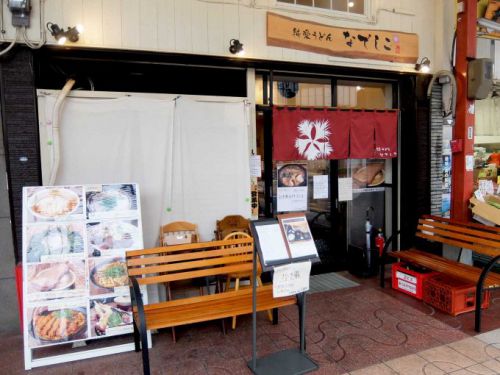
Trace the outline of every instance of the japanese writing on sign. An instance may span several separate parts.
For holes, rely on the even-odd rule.
[[[267,12],[267,44],[270,45],[303,50],[331,55],[358,58],[365,58],[408,63],[416,63],[418,56],[418,38],[417,34],[404,33],[395,31],[357,29],[333,27],[326,25],[294,19]]]
[[[311,261],[294,263],[274,268],[273,283],[273,297],[283,297],[300,293],[309,290],[309,282],[311,267]]]

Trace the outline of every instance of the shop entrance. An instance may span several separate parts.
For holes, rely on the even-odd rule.
[[[313,274],[351,269],[356,273],[361,266],[360,256],[366,245],[366,220],[369,219],[373,238],[380,227],[386,237],[395,232],[397,213],[397,184],[397,159],[350,159],[328,160],[273,160],[273,116],[272,107],[313,107],[319,109],[327,107],[337,107],[356,110],[377,110],[397,108],[396,91],[397,85],[390,82],[381,82],[362,80],[341,80],[334,77],[301,77],[290,75],[269,75],[263,74],[257,77],[257,151],[264,159],[264,168],[263,177],[259,183],[259,212],[262,217],[273,217],[282,212],[278,202],[279,189],[283,184],[283,175],[303,174],[307,180],[307,203],[304,209],[322,262],[313,268]],[[343,201],[339,189],[338,179],[352,178],[352,200]],[[281,172],[287,168],[290,173]],[[317,184],[323,184],[319,190]]]

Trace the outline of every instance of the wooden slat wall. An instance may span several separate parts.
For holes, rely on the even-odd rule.
[[[377,23],[357,22],[326,17],[314,12],[300,14],[300,10],[294,11],[276,5],[275,0],[260,0],[255,2],[248,0],[234,0],[218,1],[206,0],[45,0],[45,22],[53,22],[65,27],[72,26],[78,23],[83,24],[86,30],[78,45],[88,47],[102,47],[229,56],[229,39],[238,38],[244,43],[248,57],[266,59],[329,64],[333,62],[344,65],[375,67],[386,67],[390,69],[411,70],[414,66],[381,62],[374,65],[373,61],[329,57],[318,54],[277,47],[267,47],[266,42],[266,11],[272,11],[288,16],[331,25],[372,29],[381,29],[417,33],[420,38],[420,56],[427,56],[434,62],[434,51],[440,51],[440,41],[434,39],[435,23],[434,7],[444,7],[440,3],[433,0],[372,0],[373,16],[377,19]],[[34,0],[33,26],[29,31],[30,37],[35,40],[39,38],[38,19],[38,1]],[[13,36],[13,30],[6,18],[7,38]],[[387,8],[415,14],[414,16],[389,12]],[[54,39],[48,34],[49,43],[55,43]]]

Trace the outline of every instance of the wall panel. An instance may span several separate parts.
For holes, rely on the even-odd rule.
[[[298,9],[276,5],[275,0],[261,0],[257,1],[243,0],[52,0],[45,2],[45,22],[50,21],[65,27],[82,22],[87,30],[77,45],[85,47],[108,47],[180,53],[189,53],[228,56],[229,39],[239,38],[246,48],[246,56],[250,58],[319,63],[407,71],[413,71],[413,64],[396,64],[363,59],[347,59],[277,47],[266,46],[266,12],[271,11],[287,16],[334,26],[359,28],[392,30],[417,33],[420,38],[420,56],[426,56],[433,61],[435,54],[450,54],[443,47],[450,37],[450,27],[444,29],[443,38],[434,38],[439,23],[434,14],[443,14],[444,3],[431,0],[373,0],[371,18],[362,21],[339,18],[325,12],[319,13],[314,11],[302,12]],[[38,26],[35,21],[29,35],[34,39],[38,37]],[[8,22],[7,36],[12,35],[13,31]],[[35,5],[33,17],[38,17],[38,10]],[[55,42],[53,38],[49,37],[50,44]]]

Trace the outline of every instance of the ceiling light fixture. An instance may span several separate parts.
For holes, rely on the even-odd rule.
[[[83,31],[83,26],[79,25],[73,27],[69,27],[65,32],[64,28],[61,28],[56,24],[49,22],[47,24],[47,28],[51,34],[56,40],[59,45],[65,44],[68,40],[74,43],[79,40],[79,36]]]
[[[229,49],[230,53],[240,56],[244,55],[244,48],[242,43],[237,39],[231,39]]]
[[[420,61],[420,62],[415,65],[415,69],[419,72],[425,73],[429,73],[430,71],[430,61],[427,57],[423,57]]]

